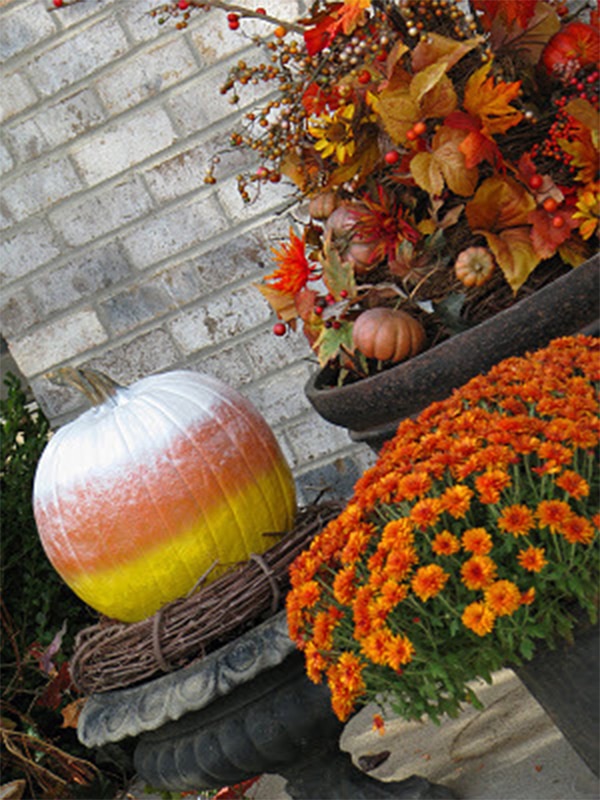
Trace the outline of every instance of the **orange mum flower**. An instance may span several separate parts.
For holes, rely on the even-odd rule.
[[[397,550],[393,550],[388,557],[385,568],[389,578],[397,581],[401,581],[408,575],[414,564],[418,562],[418,557],[416,551],[413,547],[404,547]]]
[[[312,682],[316,684],[321,683],[323,672],[327,669],[328,663],[326,659],[313,643],[314,642],[309,642],[305,649],[305,665],[307,675]]]
[[[449,556],[457,553],[460,549],[460,542],[457,537],[452,534],[449,531],[445,530],[436,535],[431,545],[432,551],[437,555],[444,555]]]
[[[425,498],[416,502],[410,513],[410,518],[417,527],[423,530],[435,524],[442,510],[440,498]]]
[[[565,470],[556,480],[556,484],[575,499],[580,499],[589,495],[589,486],[586,480],[573,470]]]
[[[520,565],[526,570],[532,572],[540,572],[547,563],[545,556],[545,549],[531,546],[525,550],[523,550],[517,555],[517,559]]]
[[[484,591],[485,602],[496,616],[505,616],[513,614],[519,607],[521,603],[521,593],[518,587],[512,582],[508,580],[500,580],[487,587]]]
[[[439,565],[431,564],[419,568],[411,581],[411,587],[414,593],[424,602],[431,598],[436,596],[443,588],[450,576]]]
[[[458,484],[447,488],[441,497],[442,509],[450,514],[453,518],[458,519],[463,518],[469,509],[471,499],[474,493],[473,490],[466,486]]]
[[[386,647],[386,652],[387,664],[395,671],[399,671],[402,665],[409,663],[412,659],[415,649],[409,638],[403,635],[393,635],[389,640]]]
[[[522,605],[530,605],[534,602],[535,596],[535,589],[536,588],[532,587],[527,590],[521,594],[521,599],[520,601]]]
[[[474,602],[466,607],[461,617],[462,623],[469,629],[478,635],[482,637],[490,633],[493,629],[495,621],[495,616],[491,609],[482,602]]]
[[[336,576],[333,583],[333,593],[336,601],[343,605],[349,605],[354,598],[356,589],[356,567],[352,565],[341,570]]]
[[[270,288],[285,294],[294,295],[304,287],[310,278],[312,270],[305,253],[305,237],[299,238],[290,227],[290,242],[282,244],[280,248],[272,248],[273,257],[279,268],[263,278]]]
[[[414,472],[405,476],[399,481],[398,490],[398,497],[402,499],[410,500],[423,495],[431,488],[431,479],[427,473],[423,472]]]
[[[484,588],[493,582],[496,576],[497,568],[495,562],[488,556],[481,556],[475,555],[463,564],[461,571],[461,578],[464,585],[471,590],[478,590]]]
[[[318,583],[313,580],[306,582],[295,590],[297,601],[303,608],[311,608],[318,602],[321,596],[321,590]]]
[[[559,531],[572,513],[570,506],[565,501],[555,500],[543,500],[538,504],[536,512],[540,527],[548,527],[553,534]]]
[[[374,631],[362,640],[361,645],[361,652],[375,664],[383,665],[387,665],[388,661],[387,649],[392,636],[388,628],[381,628]]]
[[[511,533],[514,537],[525,535],[534,527],[535,523],[534,513],[526,506],[521,504],[514,504],[504,507],[497,522],[498,528],[506,533]]]
[[[364,688],[364,683],[362,675],[364,664],[360,658],[356,654],[346,651],[339,656],[336,668],[336,679],[344,685],[350,692],[361,692]]]
[[[586,518],[573,514],[565,520],[560,529],[562,534],[567,541],[572,544],[582,544],[587,545],[591,543],[594,537],[594,527]]]
[[[462,536],[462,547],[467,551],[477,555],[487,555],[491,550],[493,546],[493,540],[489,533],[482,527],[477,527],[466,530]]]
[[[382,533],[381,540],[381,545],[390,549],[412,544],[414,540],[413,528],[413,524],[409,518],[402,518],[387,523]]]
[[[484,473],[475,478],[475,485],[478,492],[480,502],[486,504],[492,504],[497,503],[500,498],[501,491],[511,483],[511,478],[504,470],[496,469],[489,469]]]

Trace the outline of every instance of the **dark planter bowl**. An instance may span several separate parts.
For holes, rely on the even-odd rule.
[[[597,332],[600,309],[600,257],[598,255],[523,300],[473,328],[456,335],[411,359],[383,372],[352,384],[339,387],[330,385],[335,378],[327,367],[315,374],[307,383],[304,394],[322,417],[333,424],[349,429],[353,439],[367,441],[376,447],[393,436],[400,420],[417,414],[434,401],[448,397],[453,390],[477,375],[485,373],[494,365],[507,357],[520,355],[547,345],[552,339],[584,331],[592,333]]]

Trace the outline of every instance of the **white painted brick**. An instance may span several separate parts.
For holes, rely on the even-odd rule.
[[[226,13],[218,9],[213,9],[206,17],[205,22],[191,26],[191,37],[203,62],[210,65],[243,49],[247,41],[256,35],[263,37],[270,35],[274,28],[273,24],[259,19],[251,18],[240,18],[240,28],[236,31],[231,31],[228,25]],[[295,19],[298,13],[298,3],[287,0],[270,0],[265,5],[268,9],[269,14],[283,20],[291,21]],[[241,0],[237,5],[253,10],[257,7],[255,0]]]
[[[253,233],[240,236],[235,236],[211,250],[198,254],[183,263],[171,264],[157,274],[165,290],[178,306],[185,306],[223,288],[228,284],[250,279],[255,275],[263,257],[263,245]],[[260,293],[256,290],[257,300],[262,301]]]
[[[122,236],[122,240],[134,266],[141,270],[194,245],[200,244],[226,230],[228,225],[212,194],[205,194],[193,201],[145,219],[142,224]]]
[[[143,216],[152,210],[152,202],[140,178],[136,175],[117,184],[85,195],[69,204],[68,207],[52,212],[50,218],[53,225],[61,232],[68,244],[76,246],[84,244]]]
[[[204,22],[193,27],[189,34],[202,62],[208,66],[245,49],[248,41],[239,31],[233,31],[229,29],[225,12],[218,9],[212,9],[206,16]]]
[[[11,228],[14,224],[14,220],[6,208],[2,206],[2,204],[0,201],[0,230],[4,231]]]
[[[239,104],[232,103],[233,93],[222,94],[220,89],[227,79],[232,62],[223,62],[206,72],[199,73],[199,77],[169,98],[168,104],[177,123],[185,134],[192,135],[212,124],[218,124],[224,133],[224,143],[228,142],[230,133],[241,127],[242,111],[260,103],[260,99],[265,97],[271,88],[262,84],[244,86],[244,92]],[[249,63],[255,55],[253,51],[243,51],[244,60]],[[231,117],[226,126],[221,123],[227,117]]]
[[[123,0],[101,0],[98,2],[90,2],[88,0],[83,2],[65,3],[58,12],[53,12],[54,16],[53,19],[63,28],[67,29],[97,15],[114,14],[116,9],[123,5]],[[37,0],[45,5],[47,4],[47,0]]]
[[[192,369],[202,373],[206,373],[223,381],[230,386],[237,388],[244,386],[252,379],[252,371],[250,366],[240,353],[239,347],[225,347],[216,352],[195,361],[191,364]]]
[[[43,221],[37,220],[26,228],[0,242],[0,278],[3,284],[13,281],[26,275],[60,254],[60,246],[55,240],[55,236],[49,225]]]
[[[131,269],[119,247],[113,241],[92,250],[78,251],[72,255],[68,261],[55,268],[45,268],[42,280],[36,278],[29,284],[29,292],[35,304],[37,316],[41,322],[52,314],[82,305],[82,301],[91,302],[95,295],[111,287],[121,285],[131,274]]]
[[[229,218],[237,222],[244,220],[249,220],[262,215],[272,214],[278,211],[293,200],[294,194],[294,188],[291,184],[284,180],[276,184],[270,183],[262,184],[254,183],[248,188],[252,201],[245,204],[238,191],[237,183],[234,178],[221,181],[217,182],[216,187],[219,200]]]
[[[106,116],[94,93],[88,89],[84,89],[50,106],[38,109],[34,116],[5,127],[6,138],[17,158],[22,162],[40,155],[82,134],[102,122]]]
[[[16,220],[20,221],[51,206],[58,201],[67,198],[82,187],[81,182],[70,161],[64,158],[60,158],[32,167],[32,169],[11,182],[6,183],[0,194],[0,202],[4,203]]]
[[[160,203],[168,202],[205,186],[204,181],[212,158],[216,157],[222,160],[217,169],[217,177],[221,180],[231,174],[236,174],[247,169],[251,162],[248,153],[240,148],[228,149],[222,135],[214,136],[198,145],[181,151],[147,170],[145,174],[147,182],[154,198]]]
[[[167,331],[160,327],[156,328],[128,342],[116,345],[87,362],[88,365],[103,372],[119,382],[127,384],[147,375],[162,371],[167,371],[180,361],[181,355]]]
[[[214,298],[188,312],[182,313],[171,322],[168,327],[173,337],[185,354],[191,354],[205,347],[221,343],[262,323],[268,314],[262,306],[256,303],[256,297],[252,287],[244,287],[219,297]]]
[[[28,292],[24,289],[19,288],[15,290],[4,290],[0,296],[0,317],[2,328],[3,336],[7,337],[20,335],[22,332],[35,323],[35,309]]]
[[[182,38],[183,34],[175,29],[175,19],[169,20],[164,14],[165,24],[159,24],[160,15],[153,17],[149,12],[152,7],[160,8],[160,3],[155,3],[148,0],[128,0],[127,4],[121,9],[121,16],[122,24],[127,30],[132,41],[138,44],[154,40],[158,38],[162,39],[166,37],[175,36]]]
[[[20,339],[10,341],[11,351],[21,370],[27,375],[38,374],[65,360],[72,358],[107,341],[107,336],[94,311],[90,309],[82,309],[62,319],[49,323],[35,332]]]
[[[18,72],[14,72],[16,73],[3,75],[2,80],[2,90],[0,93],[0,121],[5,121],[11,117],[35,103],[37,98],[35,93],[25,77],[25,76]]]
[[[269,378],[258,383],[253,383],[245,389],[245,393],[266,418],[270,425],[277,425],[296,417],[309,409],[309,405],[302,388],[308,379],[310,371],[306,364],[297,364],[281,370]]]
[[[26,72],[39,91],[44,95],[51,95],[68,86],[83,79],[128,51],[129,46],[124,33],[118,23],[116,16],[111,16],[83,29],[78,29],[67,38],[39,55],[33,58],[26,68]]]
[[[14,9],[3,10],[0,25],[0,61],[3,62],[37,44],[53,34],[56,30],[50,15],[43,6],[36,2],[24,3],[14,3]]]
[[[179,37],[174,40],[160,43],[145,51],[137,52],[130,58],[121,62],[114,68],[104,72],[97,81],[97,89],[106,107],[111,114],[117,114],[136,105],[149,98],[154,96],[191,75],[197,68],[194,57],[183,37]]]
[[[11,155],[5,146],[0,142],[0,173],[4,174],[12,169],[14,165],[14,161]]]
[[[314,412],[312,412],[295,423],[289,424],[285,430],[292,445],[294,453],[292,463],[294,467],[307,464],[317,459],[332,455],[336,450],[347,448],[351,443],[348,431],[343,428],[335,426],[327,422]],[[302,388],[298,387],[298,391],[302,392]]]
[[[283,337],[275,336],[270,328],[258,332],[242,345],[255,371],[255,376],[260,377],[282,369],[299,360],[311,358],[312,352],[309,347],[308,342],[300,329],[295,332],[291,331]],[[257,288],[257,302],[262,302],[266,304],[266,300],[259,293]],[[276,320],[275,313],[271,311],[271,320],[274,324]]]
[[[70,152],[85,181],[92,186],[129,169],[146,158],[170,146],[176,138],[170,120],[164,111],[160,107],[147,110],[127,119],[104,128],[96,134],[74,145]]]
[[[4,127],[4,131],[6,139],[9,143],[19,162],[23,162],[38,158],[42,154],[50,149],[45,136],[39,127],[37,115]]]

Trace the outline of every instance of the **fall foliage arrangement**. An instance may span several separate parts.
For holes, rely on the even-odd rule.
[[[490,316],[593,255],[598,246],[598,109],[599,49],[597,7],[554,0],[346,0],[338,2],[315,1],[305,19],[275,27],[264,9],[227,15],[231,28],[239,28],[241,16],[265,16],[272,34],[257,41],[269,55],[264,63],[237,62],[221,91],[236,101],[247,85],[265,82],[274,94],[262,108],[246,113],[242,127],[231,135],[232,145],[253,150],[260,163],[255,170],[237,176],[241,196],[249,202],[265,183],[290,179],[306,212],[300,230],[290,230],[289,240],[272,249],[276,267],[258,286],[279,318],[273,332],[282,335],[300,324],[320,364],[334,366],[340,383],[375,372]],[[364,334],[366,327],[378,332],[378,341]],[[356,321],[367,315],[358,337]],[[212,167],[206,181],[215,181]]]
[[[474,378],[443,401],[431,404],[417,419],[402,422],[395,437],[385,445],[376,464],[359,479],[348,505],[292,564],[287,609],[290,636],[304,653],[309,679],[329,684],[334,712],[344,721],[362,703],[387,700],[394,711],[408,720],[456,714],[462,702],[478,703],[471,681],[476,678],[489,679],[494,669],[531,659],[541,642],[551,645],[561,638],[571,639],[578,615],[597,620],[598,578],[598,493],[600,489],[598,395],[600,376],[600,345],[596,338],[581,336],[556,339],[546,348],[522,357],[507,358],[486,375]]]

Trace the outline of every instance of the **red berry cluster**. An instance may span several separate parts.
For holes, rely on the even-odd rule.
[[[572,156],[564,151],[559,143],[561,139],[570,139],[577,125],[576,120],[566,112],[567,98],[563,97],[556,101],[558,111],[545,139],[542,143],[535,144],[531,151],[532,158],[536,161],[554,162],[554,167],[559,167],[565,179],[574,175],[576,169],[571,165]]]

